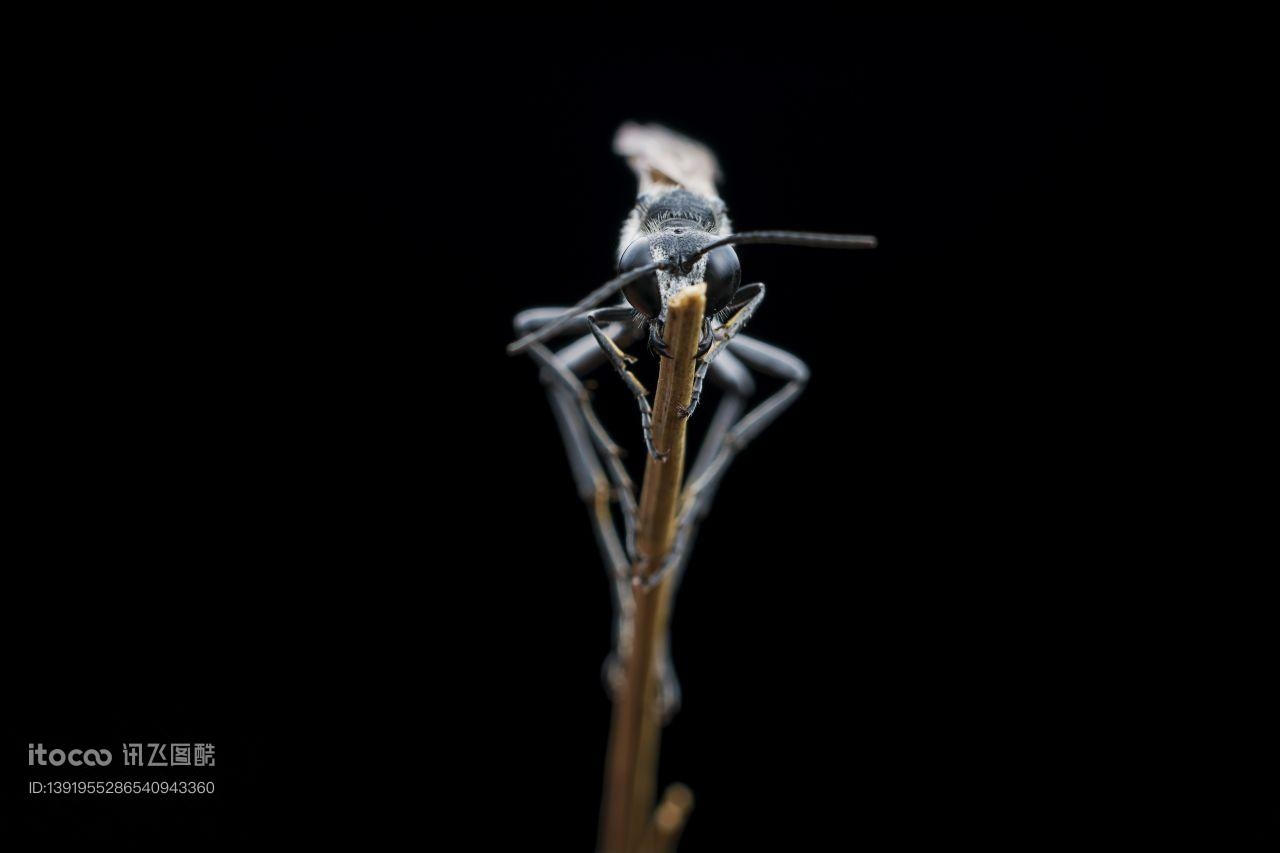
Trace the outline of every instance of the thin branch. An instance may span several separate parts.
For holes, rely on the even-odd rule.
[[[674,853],[677,843],[694,805],[694,797],[692,791],[684,784],[676,783],[667,787],[662,799],[654,813],[641,846],[642,853]]]
[[[656,664],[664,654],[672,589],[668,578],[650,588],[634,583],[630,589],[634,599],[634,632],[630,657],[624,662],[625,682],[615,700],[607,760],[600,850],[604,853],[636,853],[653,816],[661,722]],[[654,446],[668,454],[664,462],[648,458],[640,499],[637,538],[639,561],[633,572],[639,579],[647,578],[661,567],[674,538],[679,497],[684,473],[685,421],[676,413],[691,400],[696,356],[705,310],[705,285],[699,284],[676,295],[669,303],[664,338],[672,357],[661,361],[653,408]]]

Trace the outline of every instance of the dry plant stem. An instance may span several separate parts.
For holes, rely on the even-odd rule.
[[[625,662],[624,686],[615,699],[607,760],[600,850],[604,853],[637,853],[654,814],[657,761],[661,720],[657,706],[658,688],[656,665],[663,651],[671,594],[667,580],[651,588],[634,585],[634,632],[630,659]],[[658,570],[671,547],[684,471],[685,421],[677,416],[678,407],[687,406],[692,394],[696,355],[705,307],[705,285],[699,284],[676,295],[669,303],[664,339],[673,357],[661,360],[658,384],[653,403],[654,446],[669,454],[664,461],[648,460],[640,498],[637,537],[639,561],[634,574],[645,579]]]
[[[677,783],[668,787],[649,824],[641,848],[644,853],[674,853],[680,836],[694,803],[692,791],[685,785]]]

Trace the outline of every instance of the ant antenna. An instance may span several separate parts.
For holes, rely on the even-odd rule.
[[[669,262],[656,262],[632,270],[608,281],[593,291],[564,313],[548,324],[508,345],[506,351],[508,355],[517,355],[530,347],[555,335],[582,312],[594,308],[632,282],[657,270],[672,268]]]
[[[717,247],[732,244],[767,244],[790,245],[822,248],[851,249],[876,248],[878,241],[874,236],[864,235],[849,235],[788,231],[752,231],[732,234],[714,241],[704,246],[686,260],[686,264],[690,264]]]

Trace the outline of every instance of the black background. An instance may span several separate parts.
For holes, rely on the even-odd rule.
[[[175,817],[217,839],[240,838],[257,815],[281,832],[342,827],[375,803],[359,830],[442,815],[478,844],[535,837],[563,850],[592,848],[609,710],[598,676],[610,624],[605,577],[532,364],[503,354],[516,310],[571,302],[611,275],[618,229],[634,198],[633,176],[609,151],[613,130],[625,119],[664,122],[708,143],[719,155],[735,226],[875,233],[882,246],[870,254],[764,247],[741,250],[745,279],[770,285],[751,333],[797,353],[814,373],[804,397],[735,463],[701,536],[674,615],[674,648],[686,705],[665,733],[661,778],[690,784],[699,800],[682,849],[819,849],[826,840],[991,827],[1042,808],[1034,781],[1082,759],[1094,697],[1070,690],[1089,631],[1075,606],[1097,592],[1083,531],[1107,525],[1072,490],[1088,477],[1112,388],[1093,383],[1104,357],[1115,207],[1108,203],[1106,77],[1096,37],[1071,20],[877,17],[745,27],[677,20],[448,22],[361,26],[183,24],[140,43],[53,39],[41,70],[30,174],[40,185],[21,233],[41,260],[29,358],[32,483],[18,521],[35,534],[14,599],[20,746],[111,746],[142,740],[217,742],[219,793],[212,803],[23,803],[46,829],[124,813],[131,827]],[[602,374],[596,403],[621,442],[640,456],[634,406],[613,378]]]

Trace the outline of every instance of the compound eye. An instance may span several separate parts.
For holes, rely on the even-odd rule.
[[[661,310],[661,299],[656,272],[651,272],[623,287],[623,293],[628,302],[638,311],[650,318],[657,317]],[[623,274],[653,263],[649,242],[645,237],[634,241],[624,252],[619,261],[619,274]]]
[[[725,245],[712,250],[706,255],[707,311],[710,315],[728,303],[732,296],[739,289],[741,278],[741,272],[739,260],[732,246]]]

